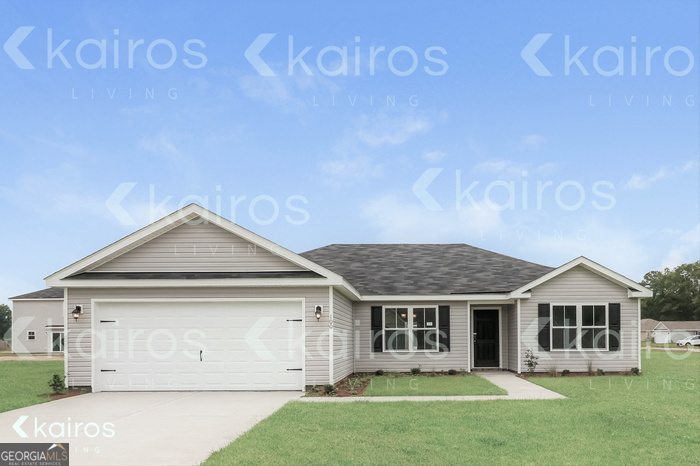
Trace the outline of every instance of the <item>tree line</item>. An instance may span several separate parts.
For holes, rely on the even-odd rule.
[[[651,289],[654,293],[653,298],[642,299],[642,318],[650,318],[658,320],[681,321],[700,321],[700,261],[681,265],[672,269],[667,268],[662,271],[651,271],[646,274],[641,284]]]

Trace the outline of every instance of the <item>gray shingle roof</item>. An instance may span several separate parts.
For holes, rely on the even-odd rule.
[[[45,289],[9,298],[10,300],[27,299],[44,299],[63,298],[63,288],[48,288]]]
[[[334,244],[302,253],[304,257],[344,277],[363,295],[417,295],[495,293],[512,291],[550,272],[553,268],[533,263],[463,244]]]

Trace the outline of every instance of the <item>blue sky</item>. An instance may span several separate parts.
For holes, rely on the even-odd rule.
[[[638,281],[647,271],[697,260],[700,255],[699,81],[698,2],[494,2],[358,3],[342,10],[327,2],[231,2],[3,2],[0,8],[1,70],[0,154],[4,170],[0,185],[0,211],[5,219],[1,244],[0,299],[44,287],[42,278],[185,204],[196,202],[298,253],[332,243],[466,243],[555,267],[582,254]]]

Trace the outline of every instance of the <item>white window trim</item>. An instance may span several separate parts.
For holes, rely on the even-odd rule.
[[[48,332],[49,342],[48,348],[50,353],[60,353],[65,352],[65,333],[62,329],[62,331],[49,330]],[[62,338],[63,342],[63,349],[59,350],[58,351],[53,349],[53,345],[54,341],[53,335],[57,333],[58,333],[64,336]]]
[[[398,305],[390,305],[382,306],[382,337],[383,351],[390,353],[440,353],[439,306],[430,304],[404,305]],[[422,350],[413,348],[414,330],[435,330],[437,338],[436,349],[432,350]],[[412,328],[413,318],[413,309],[424,309],[426,308],[435,308],[435,328]],[[408,320],[406,329],[391,328],[387,329],[385,320],[386,316],[386,309],[398,309],[407,308]],[[408,330],[408,349],[403,350],[391,349],[386,348],[387,339],[386,334],[386,330]]]
[[[27,331],[27,340],[36,340],[36,335],[35,331]]]
[[[570,302],[566,303],[552,303],[550,306],[550,352],[562,352],[577,351],[584,352],[609,351],[609,330],[610,326],[609,319],[609,308],[608,303],[577,303]],[[553,321],[554,306],[576,306],[576,327],[567,327],[557,326],[557,328],[576,328],[575,347],[569,348],[555,349],[553,345],[553,332],[554,328]],[[581,333],[583,328],[588,329],[605,328],[606,332],[605,344],[605,348],[582,348],[581,343]],[[598,326],[583,326],[582,317],[582,306],[605,306],[606,325],[604,327]]]

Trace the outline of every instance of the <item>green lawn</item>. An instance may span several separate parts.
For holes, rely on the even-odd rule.
[[[446,396],[469,395],[507,395],[505,391],[482,378],[474,375],[434,376],[416,376],[402,375],[400,376],[384,376],[372,378],[364,393],[364,396],[421,396],[442,395]]]
[[[37,396],[51,392],[48,383],[54,374],[64,375],[64,363],[62,359],[58,361],[0,361],[0,412],[3,412],[49,401],[46,397]]]
[[[700,354],[692,354],[684,359],[674,358],[663,352],[653,352],[650,359],[643,359],[643,376],[533,378],[535,383],[563,394],[569,398],[560,400],[454,402],[326,403],[291,402],[221,451],[213,453],[205,465],[249,464],[413,464],[417,463],[440,464],[456,463],[471,464],[587,464],[624,463],[663,464],[686,463],[700,448]]]

